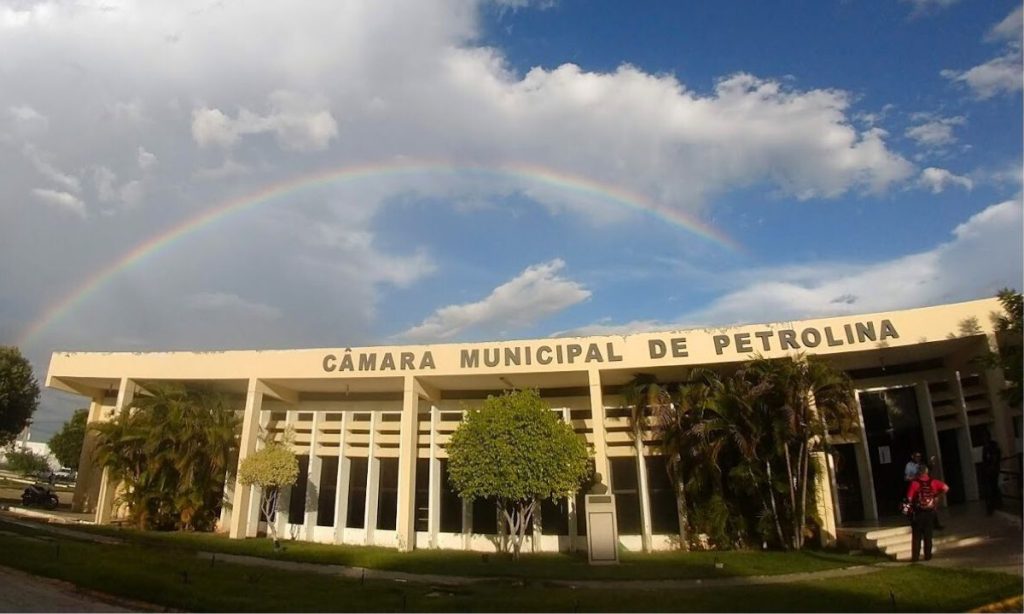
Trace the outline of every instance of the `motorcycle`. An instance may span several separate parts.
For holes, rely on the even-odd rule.
[[[56,509],[59,504],[59,500],[54,491],[47,487],[40,485],[33,485],[24,489],[22,496],[22,502],[25,507],[37,506],[51,510]]]

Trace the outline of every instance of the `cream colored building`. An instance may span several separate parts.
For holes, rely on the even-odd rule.
[[[617,497],[620,543],[628,549],[669,549],[678,533],[674,500],[657,443],[648,432],[635,442],[622,389],[638,373],[651,373],[664,382],[678,381],[691,366],[725,366],[759,355],[775,359],[801,352],[824,357],[851,375],[857,388],[862,415],[858,432],[848,440],[834,441],[836,453],[828,457],[828,479],[817,484],[827,535],[844,521],[873,519],[895,513],[904,464],[913,448],[939,459],[938,473],[952,485],[951,502],[978,499],[977,463],[984,440],[994,436],[1005,455],[1020,451],[1021,409],[1007,407],[1000,395],[1003,375],[971,360],[995,344],[990,315],[1002,311],[998,301],[992,299],[908,310],[793,322],[627,335],[457,344],[258,351],[112,353],[53,353],[46,385],[91,399],[89,422],[102,421],[129,407],[152,381],[210,385],[233,395],[244,414],[239,456],[243,458],[258,448],[260,429],[275,433],[292,426],[302,469],[298,484],[282,496],[276,519],[284,536],[321,542],[416,548],[494,549],[495,512],[486,502],[464,503],[451,491],[446,479],[446,445],[466,408],[497,392],[513,388],[538,388],[547,402],[591,446],[596,467]],[[544,506],[529,547],[543,551],[585,547],[579,502],[571,498]],[[73,506],[79,511],[94,511],[98,523],[112,520],[115,485],[91,461],[92,440],[87,440]],[[256,535],[260,528],[256,491],[236,484],[233,471],[227,478],[222,524],[236,538]]]

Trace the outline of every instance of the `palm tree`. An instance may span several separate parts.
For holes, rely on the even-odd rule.
[[[807,522],[807,496],[811,479],[810,466],[813,455],[826,449],[829,431],[848,432],[853,428],[856,418],[853,384],[848,376],[820,359],[799,356],[780,360],[755,359],[744,368],[744,374],[757,392],[758,402],[755,406],[763,425],[769,428],[774,455],[780,458],[786,470],[787,516],[791,524],[789,544],[795,549],[802,549]],[[825,468],[817,468],[816,473],[820,473]]]
[[[167,384],[154,384],[134,399],[131,409],[120,413],[114,420],[93,426],[98,434],[97,451],[99,463],[110,470],[110,478],[125,485],[118,502],[127,507],[131,521],[141,528],[211,529],[218,514],[223,491],[223,481],[236,441],[239,422],[225,396],[213,392]]]

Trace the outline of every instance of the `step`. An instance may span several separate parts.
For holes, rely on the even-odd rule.
[[[911,528],[909,524],[903,526],[879,528],[870,530],[863,534],[862,539],[868,541],[875,541],[881,539],[902,535],[904,534],[909,535],[911,534]]]
[[[947,538],[933,539],[933,553],[949,551],[958,548],[977,545],[986,542],[989,538],[982,536],[968,536],[964,537],[952,536]],[[912,557],[912,545],[909,543],[904,546],[885,551],[886,556],[898,561],[909,561]]]

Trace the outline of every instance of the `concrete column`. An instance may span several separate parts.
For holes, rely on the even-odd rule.
[[[821,546],[827,546],[835,543],[837,534],[836,526],[837,508],[834,503],[833,478],[827,456],[824,451],[810,453],[809,462],[814,463],[816,468],[813,488],[815,488],[817,513],[822,522],[820,540]],[[813,392],[808,392],[806,397],[812,419],[821,423],[821,419]]]
[[[429,547],[435,550],[438,546],[438,535],[440,531],[440,512],[442,485],[441,464],[438,454],[438,446],[437,437],[440,418],[440,409],[432,403],[430,411],[430,429],[429,448],[430,452],[429,463],[428,525],[429,539]]]
[[[291,522],[289,515],[291,493],[293,486],[287,486],[279,489],[278,497],[275,503],[274,526],[278,536],[283,539],[291,539],[293,536],[288,529]],[[258,525],[259,515],[256,520],[251,523]],[[254,496],[263,494],[257,492]]]
[[[350,460],[345,456],[345,444],[347,424],[351,412],[343,412],[340,429],[339,452],[339,463],[337,481],[337,493],[335,502],[334,543],[344,543],[348,511],[349,479],[351,464]]]
[[[313,416],[310,445],[308,476],[306,494],[306,501],[303,531],[305,540],[313,541],[315,529],[317,523],[320,485],[320,480],[322,461],[316,453],[319,424],[323,412],[313,412]]]
[[[398,547],[400,551],[412,551],[415,546],[415,476],[418,452],[418,430],[419,396],[414,376],[407,375],[404,382],[403,405],[400,427],[400,435],[398,473],[398,507],[396,521]]]
[[[72,511],[80,513],[87,512],[94,512],[99,494],[102,477],[102,469],[96,465],[95,450],[97,443],[97,434],[90,428],[101,421],[104,395],[100,393],[91,398],[87,422],[87,427],[84,439],[78,467],[76,483],[72,503]]]
[[[859,482],[865,519],[877,521],[878,517],[877,500],[875,495],[871,462],[862,408],[859,397],[860,391],[855,391],[855,399],[857,410],[857,428],[859,441],[855,448]]]
[[[95,515],[95,524],[107,524],[111,521],[113,514],[114,501],[118,484],[112,477],[108,468],[103,468]],[[114,418],[120,416],[123,412],[128,411],[136,391],[136,384],[124,376],[120,382],[117,400],[114,411]]]
[[[379,460],[375,455],[375,444],[377,428],[380,421],[378,411],[371,412],[370,434],[368,448],[367,479],[366,486],[365,517],[364,525],[365,529],[365,545],[374,545],[374,532],[376,527],[379,486]]]
[[[652,526],[647,471],[644,459],[643,433],[638,428],[634,432],[634,445],[636,453],[639,497],[641,516],[641,531],[642,545],[644,552],[650,552],[652,547]]]
[[[919,415],[925,441],[927,459],[936,458],[936,466],[931,468],[931,475],[940,479],[943,477],[941,449],[939,443],[938,434],[927,380],[921,380],[915,383],[915,390],[919,411]]]
[[[979,499],[979,488],[973,455],[973,443],[970,437],[970,426],[966,409],[966,404],[959,373],[956,369],[948,369],[947,379],[953,396],[954,402],[959,410],[960,420],[963,426],[957,429],[958,445],[966,499],[971,502]]]
[[[472,503],[468,500],[462,498],[462,526],[463,550],[471,550],[472,522]]]
[[[610,467],[606,449],[605,426],[605,413],[600,371],[595,368],[588,371],[591,406],[591,416],[596,472],[602,475],[604,484],[610,486]]]
[[[569,552],[576,552],[576,542],[578,535],[576,499],[576,493],[572,493],[568,495],[567,504],[569,544]],[[566,423],[571,425],[571,408],[563,408],[563,419]]]
[[[256,451],[257,446],[263,395],[263,390],[256,378],[250,378],[247,387],[246,403],[243,416],[243,423],[239,446],[239,467],[245,458]],[[233,496],[230,537],[236,539],[245,538],[250,532],[250,521],[254,487],[241,485],[236,477]]]

